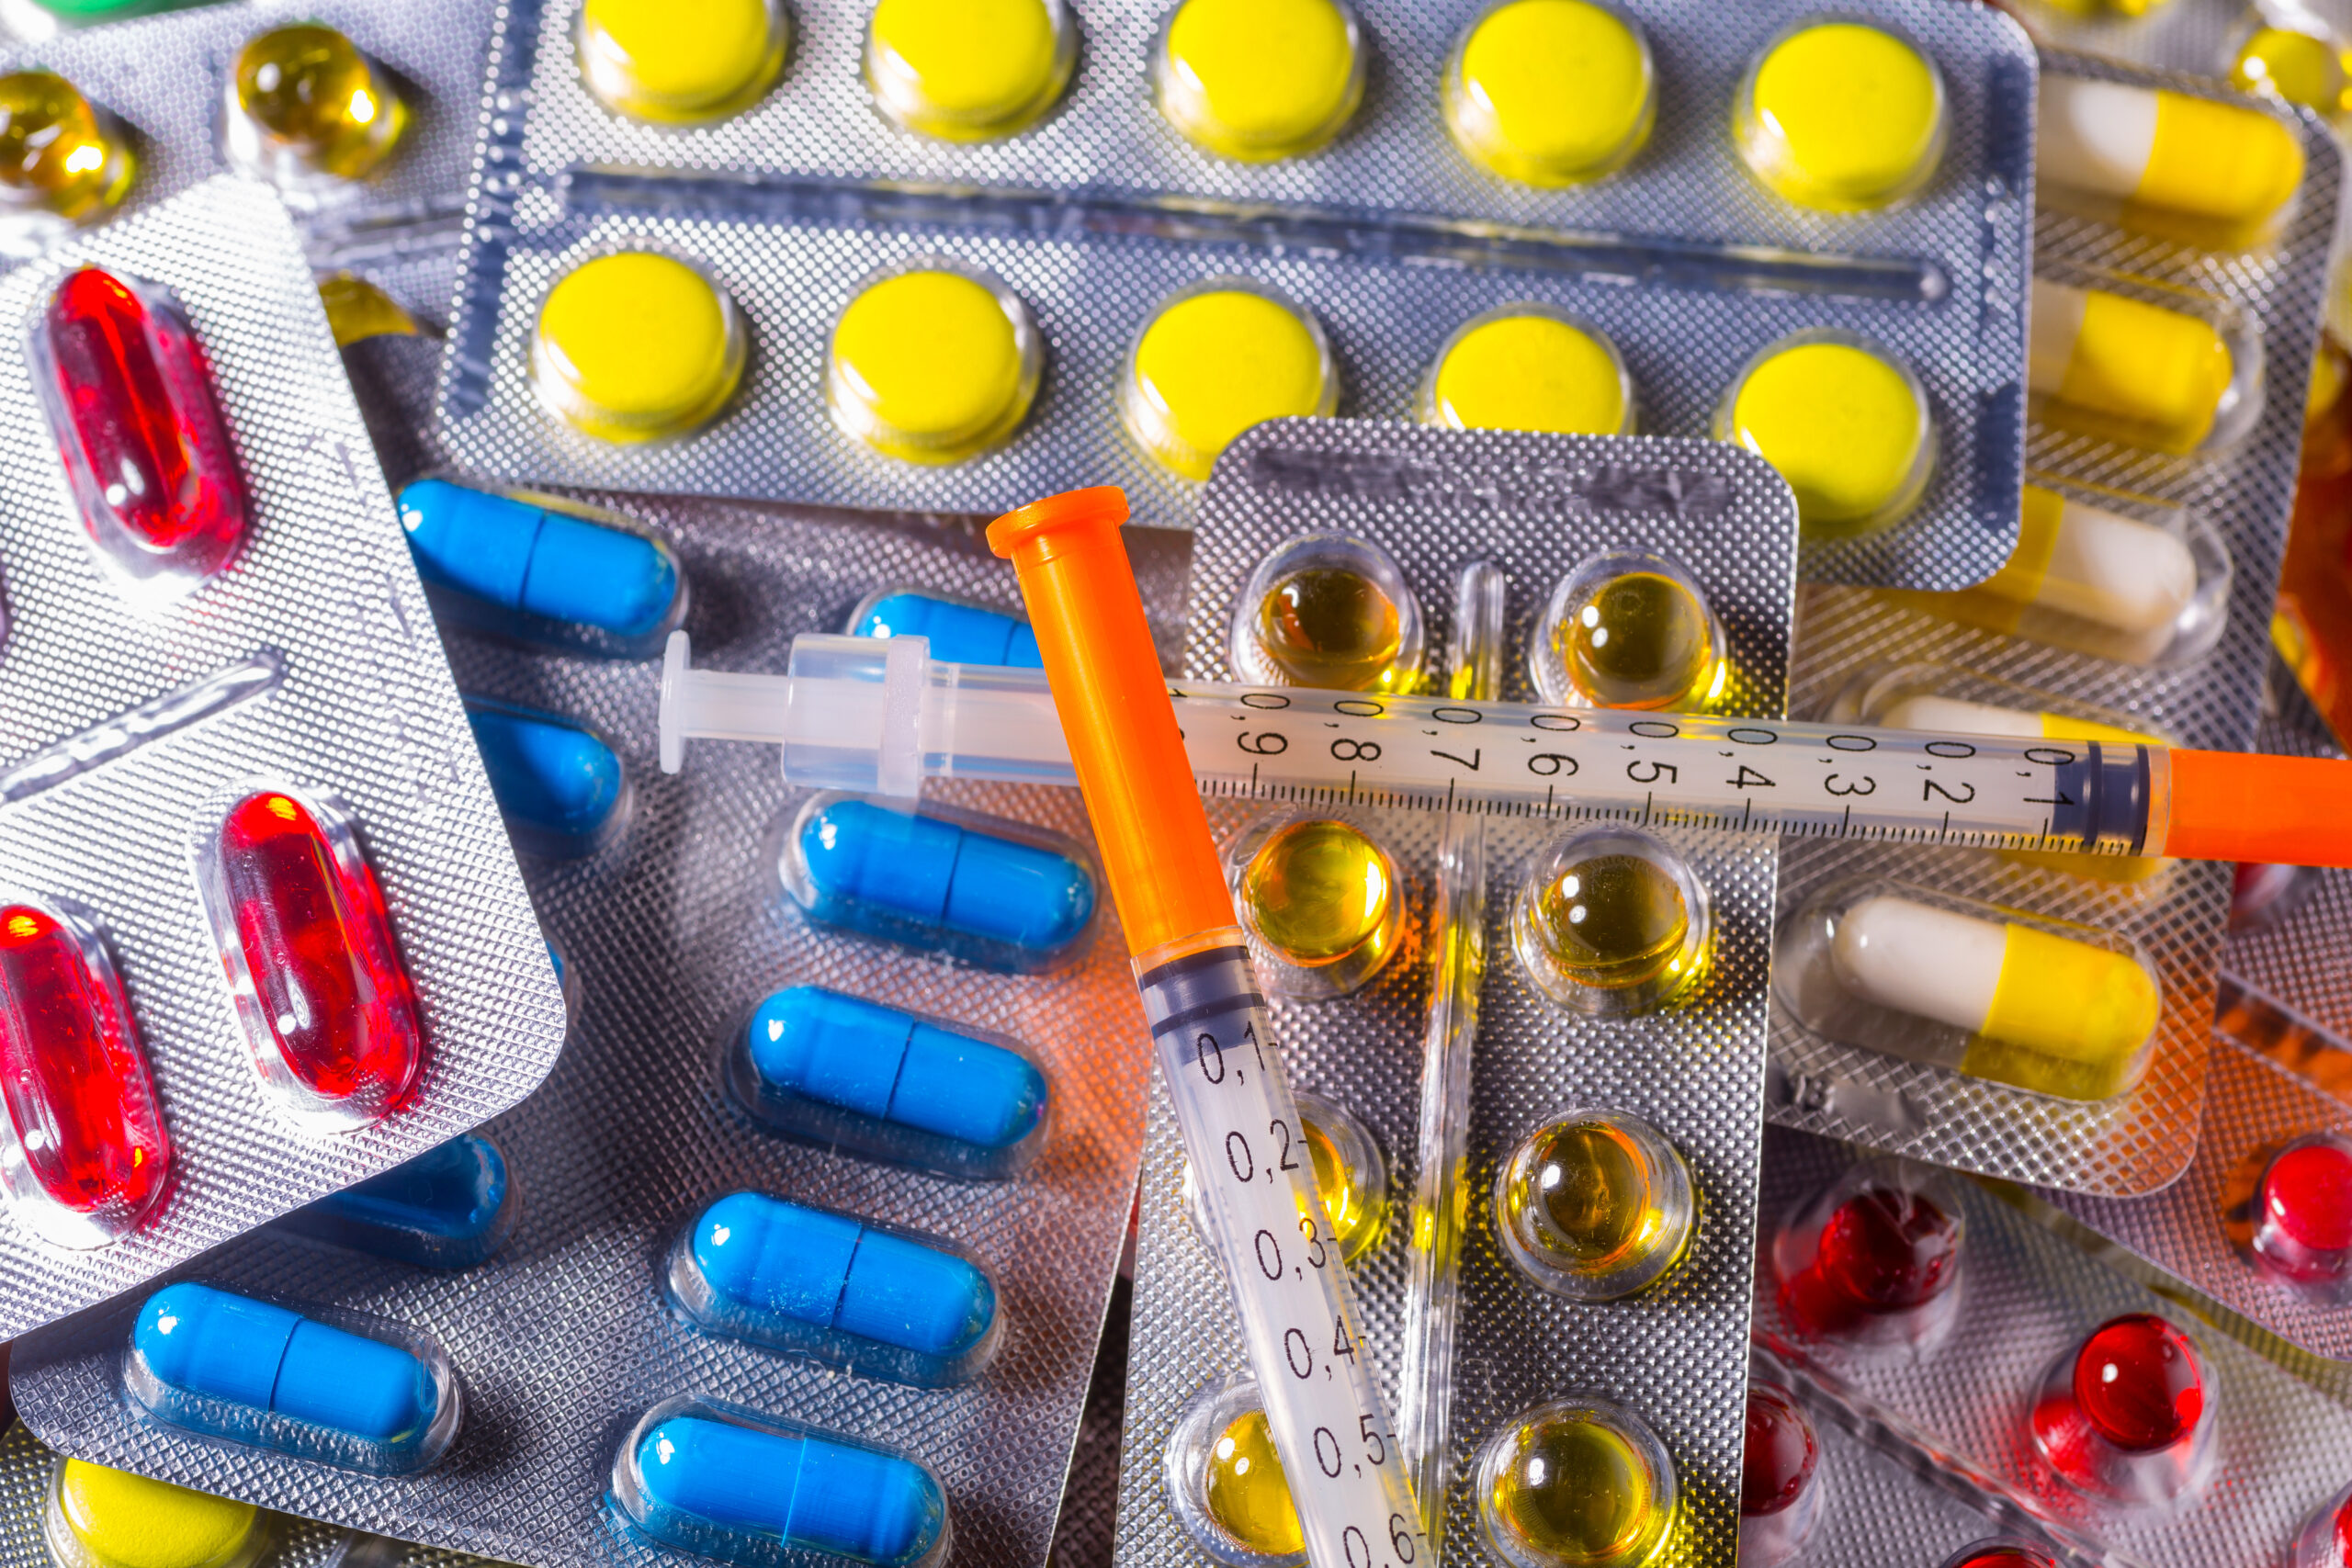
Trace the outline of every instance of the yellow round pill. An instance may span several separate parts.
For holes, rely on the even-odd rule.
[[[1916,192],[1933,176],[1948,135],[1946,96],[1940,73],[1918,47],[1889,31],[1859,22],[1818,19],[1799,24],[1781,36],[1752,62],[1736,102],[1732,132],[1739,152],[1760,182],[1793,204],[1827,210],[1852,211],[1889,205]]]
[[[1184,478],[1205,480],[1223,449],[1244,430],[1271,418],[1329,414],[1337,404],[1337,376],[1327,342],[1316,320],[1289,299],[1241,279],[1221,279],[1184,291],[1161,306],[1136,340],[1120,384],[1120,415],[1132,434],[1157,460]]]
[[[1792,487],[1804,528],[1815,536],[1847,536],[1867,532],[1907,514],[1923,494],[1934,462],[1936,437],[1924,389],[1909,368],[1879,347],[1841,334],[1819,331],[1799,333],[1770,345],[1753,360],[1717,410],[1715,437],[1744,446],[1770,462]]]
[[[789,17],[777,0],[584,0],[576,28],[575,49],[583,84],[606,107],[635,118],[663,123],[692,123],[726,118],[749,107],[767,91],[781,72],[790,36]]]
[[[67,1568],[234,1568],[252,1562],[267,1544],[268,1517],[251,1504],[211,1495],[77,1460],[65,1460],[57,1467],[45,1516],[45,1529],[55,1558]]]
[[[1506,0],[1487,10],[1458,40],[1442,79],[1442,105],[1448,129],[1467,157],[1505,178],[1551,187],[1589,181],[1611,173],[1631,159],[1647,141],[1656,118],[1655,68],[1646,38],[1634,22],[1595,0]]]
[[[1543,306],[1510,305],[1467,321],[1448,339],[1423,383],[1420,415],[1425,423],[1458,429],[1491,429],[1610,435],[1631,434],[1634,412],[1631,381],[1612,343],[1598,330]]]
[[[1362,100],[1364,74],[1359,24],[1341,0],[1183,0],[1162,28],[1153,61],[1154,94],[1162,114],[1182,135],[1211,153],[1244,161],[1270,161],[1296,156],[1325,144],[1340,131]]]
[[[833,420],[844,432],[884,454],[915,463],[938,465],[963,461],[1001,443],[1016,429],[1035,400],[1042,367],[1042,346],[1028,310],[1017,296],[994,277],[933,259],[894,271],[865,285],[838,318],[829,344],[826,397]]]
[[[1072,75],[1078,31],[1062,0],[878,0],[868,20],[863,55],[864,76],[878,108],[894,122],[920,134],[954,141],[976,141],[1007,136],[1035,121],[1057,101]]]
[[[683,434],[708,422],[733,394],[742,375],[748,345],[738,310],[728,294],[696,267],[670,256],[645,251],[617,251],[575,265],[550,289],[538,313],[530,355],[531,380],[543,404],[582,432],[615,443],[637,443]]]

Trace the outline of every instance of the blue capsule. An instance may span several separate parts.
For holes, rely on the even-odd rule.
[[[630,791],[622,761],[596,733],[561,716],[470,694],[463,695],[467,716],[492,792],[517,851],[548,859],[583,859],[609,842],[625,827]]]
[[[726,1562],[767,1564],[776,1546],[831,1554],[886,1568],[910,1568],[937,1555],[947,1535],[947,1504],[938,1482],[924,1466],[906,1459],[812,1432],[774,1430],[725,1419],[693,1403],[658,1408],[638,1425],[617,1455],[613,1495],[624,1513],[654,1539]]]
[[[872,600],[852,620],[850,635],[885,638],[899,636],[922,636],[929,640],[929,656],[936,660],[1042,669],[1042,657],[1031,625],[1011,615],[914,591],[893,591]]]
[[[487,1260],[511,1234],[515,1210],[505,1160],[497,1147],[481,1136],[469,1133],[404,1163],[282,1217],[274,1227],[334,1245],[427,1268],[463,1269]]]
[[[999,1318],[995,1288],[985,1271],[961,1254],[842,1215],[744,1190],[718,1200],[699,1215],[673,1249],[669,1278],[671,1296],[691,1320],[712,1330],[895,1381],[928,1386],[960,1382],[977,1373],[994,1347]]]
[[[674,554],[664,542],[609,522],[428,478],[403,488],[397,502],[420,575],[428,585],[461,596],[450,608],[480,628],[582,650],[632,655],[650,652],[683,614],[684,584]]]
[[[798,986],[770,995],[754,1009],[743,1030],[736,1086],[747,1106],[786,1131],[965,1175],[1008,1175],[1018,1167],[1024,1145],[1043,1123],[1047,1105],[1047,1083],[1035,1064],[1019,1053],[887,1006],[812,986]],[[836,1108],[872,1121],[863,1125],[819,1108]]]
[[[378,1473],[401,1473],[428,1466],[445,1450],[458,1425],[458,1393],[445,1362],[422,1357],[404,1347],[332,1326],[281,1306],[196,1283],[181,1281],[156,1292],[136,1315],[126,1377],[134,1398],[166,1424]]]
[[[922,949],[947,952],[987,967],[1024,973],[1047,968],[1072,952],[1090,926],[1096,902],[1092,873],[1076,854],[936,816],[911,814],[849,796],[820,795],[804,807],[788,835],[781,873],[786,888],[812,919]]]

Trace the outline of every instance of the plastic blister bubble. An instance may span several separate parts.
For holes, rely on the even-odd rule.
[[[176,1156],[178,1187],[139,1234],[104,1250],[65,1258],[13,1225],[0,1227],[0,1332],[17,1332],[123,1291],[290,1209],[421,1153],[514,1105],[545,1077],[561,1043],[561,1004],[398,525],[283,209],[261,188],[227,178],[88,236],[69,256],[23,268],[0,284],[0,319],[22,321],[70,265],[87,261],[148,277],[175,292],[202,344],[253,509],[245,554],[173,612],[134,615],[90,555],[20,357],[0,356],[0,527],[16,625],[0,668],[0,748],[17,760],[1,790],[15,803],[0,833],[0,872],[11,885],[84,905],[107,931],[149,1056]],[[427,1049],[413,1102],[379,1128],[356,1138],[287,1135],[253,1077],[187,855],[200,807],[217,788],[259,773],[288,773],[332,787],[356,816],[420,1003]],[[118,717],[177,692],[183,708],[108,731]]]
[[[2199,294],[2259,331],[2270,375],[2260,418],[2243,440],[2211,456],[2165,457],[2032,427],[2027,473],[2187,509],[2220,534],[2233,563],[2225,621],[2209,653],[2182,665],[2147,670],[1931,616],[1919,597],[1819,586],[1804,594],[1791,707],[1801,716],[1826,714],[1857,676],[1914,660],[1937,662],[2118,711],[2191,749],[2240,750],[2251,743],[2266,668],[2273,589],[2293,491],[2304,406],[2298,378],[2276,369],[2309,361],[2325,284],[2340,156],[2314,118],[2297,121],[2308,162],[2302,203],[2273,246],[2250,254],[2205,252],[2045,210],[2036,224],[2039,256],[2077,276],[2132,276]],[[2137,885],[2101,881],[1972,852],[1802,841],[1787,846],[1780,891],[1785,912],[1830,882],[1883,874],[2053,917],[2107,926],[2137,942],[2154,957],[2165,1000],[2149,1067],[2134,1089],[2099,1104],[2069,1106],[1821,1039],[1775,1010],[1771,1120],[1900,1154],[2044,1186],[2119,1196],[2154,1190],[2171,1181],[2192,1157],[2203,1102],[2208,1018],[2231,877],[2223,865],[2182,863]],[[2203,93],[2203,85],[2053,53],[2043,69]]]
[[[1634,1019],[1595,1019],[1564,1010],[1534,988],[1511,953],[1512,893],[1563,826],[1497,814],[1481,818],[1487,864],[1486,959],[1462,1199],[1467,1207],[1445,1509],[1447,1551],[1481,1551],[1471,1459],[1492,1432],[1556,1393],[1586,1390],[1630,1410],[1657,1431],[1679,1475],[1678,1551],[1727,1561],[1734,1551],[1745,1398],[1748,1201],[1754,1184],[1766,914],[1776,850],[1768,840],[1690,831],[1657,831],[1707,888],[1715,929],[1707,969],[1681,1003]],[[1792,562],[1781,553],[1794,523],[1784,489],[1745,455],[1697,443],[1631,446],[1611,439],[1445,433],[1355,422],[1282,421],[1244,434],[1211,482],[1195,535],[1187,668],[1202,678],[1229,678],[1225,651],[1232,603],[1263,556],[1299,534],[1336,531],[1374,540],[1391,555],[1443,640],[1460,563],[1483,556],[1507,570],[1505,694],[1525,682],[1524,641],[1560,575],[1599,548],[1614,544],[1670,550],[1708,590],[1732,650],[1724,711],[1777,714]],[[1569,1302],[1528,1283],[1493,1234],[1495,1170],[1525,1134],[1578,1108],[1630,1112],[1654,1125],[1689,1166],[1699,1215],[1684,1254],[1643,1291],[1609,1302]],[[1182,1213],[1181,1149],[1165,1096],[1155,1091],[1146,1156],[1115,1562],[1127,1568],[1191,1562],[1194,1549],[1166,1500],[1161,1461],[1182,1412],[1205,1384],[1246,1364],[1219,1265]],[[1351,1271],[1372,1359],[1392,1394],[1400,1371],[1429,964],[1390,964],[1361,989],[1334,1000],[1273,1000],[1275,1027],[1295,1084],[1349,1105],[1387,1154],[1396,1223]],[[1370,809],[1344,807],[1414,876],[1433,876],[1442,817]],[[1236,799],[1210,804],[1220,842],[1240,834],[1269,807]]]
[[[1716,400],[1754,350],[1794,331],[1834,326],[1880,339],[1921,371],[1944,450],[1921,509],[1898,526],[1810,550],[1808,572],[1835,580],[1957,587],[1987,576],[2016,536],[2014,445],[2021,418],[2031,52],[2006,17],[1908,0],[1869,8],[1939,59],[1950,96],[1951,144],[1925,191],[1884,211],[1832,216],[1772,197],[1737,162],[1727,130],[1732,95],[1752,52],[1814,6],[1784,0],[1728,14],[1674,0],[1628,6],[1653,41],[1663,100],[1651,143],[1615,178],[1561,190],[1508,184],[1476,168],[1447,138],[1436,86],[1467,12],[1383,1],[1361,11],[1372,84],[1350,130],[1317,155],[1260,164],[1214,159],[1192,146],[1151,108],[1143,70],[1164,8],[1142,0],[1077,6],[1081,63],[1066,103],[1029,130],[1002,141],[949,145],[895,130],[874,108],[857,73],[865,8],[842,0],[800,8],[793,57],[781,82],[748,111],[684,134],[614,117],[582,86],[571,43],[575,0],[526,1],[506,9],[491,46],[490,102],[441,417],[443,436],[464,461],[522,479],[876,507],[998,508],[1055,488],[1071,472],[1127,486],[1140,516],[1182,525],[1198,500],[1107,420],[1127,344],[1164,297],[1217,273],[1239,273],[1299,300],[1332,339],[1344,412],[1411,418],[1425,373],[1456,327],[1501,305],[1527,300],[1591,321],[1623,351],[1647,432],[1703,435]],[[718,273],[751,316],[756,364],[733,416],[662,451],[614,451],[556,428],[532,405],[519,370],[536,303],[573,257],[618,240],[674,250]],[[1001,451],[943,470],[889,462],[829,427],[819,389],[830,324],[868,273],[927,252],[996,274],[1035,311],[1050,350],[1039,402]]]
[[[1996,1506],[2018,1509],[2076,1553],[2140,1568],[2278,1558],[2305,1516],[2342,1485],[2341,1458],[2352,1442],[2352,1412],[2233,1337],[2095,1261],[1975,1182],[1953,1183],[1964,1209],[1969,1257],[1957,1318],[1940,1346],[1917,1359],[1860,1359],[1811,1350],[1787,1332],[1770,1291],[1759,1288],[1755,1307],[1757,1340],[1800,1372],[1872,1439],[1976,1486]],[[2030,1397],[2046,1371],[2100,1325],[2127,1314],[2160,1314],[2188,1335],[2203,1370],[2213,1425],[2211,1473],[2188,1498],[2170,1507],[2124,1507],[2091,1500],[2039,1465],[2026,1430]],[[1774,1128],[1766,1135],[1765,1235],[1810,1191],[1834,1179],[1855,1156],[1837,1144]]]
[[[587,860],[531,865],[540,915],[586,990],[577,1028],[549,1086],[487,1128],[527,1196],[506,1246],[479,1268],[437,1273],[292,1238],[253,1236],[207,1259],[207,1279],[257,1294],[277,1292],[411,1325],[445,1346],[465,1388],[467,1423],[443,1463],[417,1476],[374,1481],[277,1458],[214,1449],[126,1419],[114,1388],[123,1318],[110,1308],[15,1348],[19,1408],[60,1447],[291,1511],[543,1568],[695,1561],[622,1535],[603,1506],[620,1436],[639,1415],[673,1395],[697,1394],[922,1456],[944,1485],[958,1551],[984,1562],[1043,1560],[1125,1228],[1148,1063],[1125,954],[1106,915],[1072,967],[1044,977],[999,976],[808,927],[796,912],[763,908],[762,834],[801,804],[764,747],[696,745],[676,776],[653,764],[659,663],[536,655],[456,635],[447,652],[465,688],[574,716],[611,737],[638,778],[637,807],[624,836]],[[832,1370],[691,1327],[663,1303],[667,1251],[698,1212],[725,1194],[748,1189],[928,1234],[965,1247],[995,1280],[1003,1325],[988,1369],[956,1388],[919,1389]],[[1034,1160],[1006,1179],[964,1180],[775,1134],[731,1100],[721,1045],[761,997],[806,982],[1020,1040],[1050,1083],[1051,1118]],[[732,668],[782,670],[795,632],[833,631],[877,583],[908,583],[999,610],[1018,610],[1016,585],[967,519],[848,516],[754,505],[595,494],[577,498],[638,519],[675,539],[695,594],[687,624],[698,649]],[[1084,814],[1074,791],[961,784],[938,790],[940,801],[1087,840]],[[1137,528],[1130,547],[1164,629],[1182,596],[1190,536]]]
[[[316,193],[300,220],[315,251],[324,254],[392,226],[427,221],[452,227],[463,210],[464,189],[479,117],[481,51],[492,23],[491,8],[468,0],[411,0],[391,8],[356,0],[244,0],[232,4],[199,6],[103,26],[35,36],[43,15],[24,3],[0,8],[0,71],[39,66],[59,73],[133,129],[139,166],[121,210],[133,213],[232,168],[219,148],[222,92],[243,44],[255,33],[295,22],[318,22],[337,29],[389,71],[407,109],[407,125],[386,164],[371,179]]]

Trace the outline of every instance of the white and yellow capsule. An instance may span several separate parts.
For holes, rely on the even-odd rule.
[[[2239,369],[2229,344],[2212,323],[2197,316],[2103,290],[2080,288],[2036,278],[2031,292],[2028,387],[2044,419],[2055,426],[2170,453],[2189,453],[2210,441],[2225,413],[2237,406]]]
[[[2246,240],[2270,227],[2301,185],[2306,165],[2301,143],[2284,123],[2262,110],[2187,94],[2066,75],[2044,74],[2040,81],[2036,168],[2040,183],[2125,205],[2127,219],[2135,209],[2206,224]]]
[[[1828,949],[1830,967],[1842,987],[1864,1001],[1963,1031],[1971,1037],[1958,1071],[2072,1100],[2103,1100],[2121,1091],[2136,1077],[2159,1018],[2162,998],[2154,977],[2138,955],[2006,918],[1988,906],[1981,916],[1885,890],[1865,896],[1838,914]]]

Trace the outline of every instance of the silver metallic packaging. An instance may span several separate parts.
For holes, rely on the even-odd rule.
[[[1650,145],[1613,178],[1563,190],[1508,185],[1476,170],[1447,139],[1436,89],[1448,51],[1477,8],[1380,0],[1359,8],[1373,81],[1350,131],[1315,155],[1261,165],[1215,159],[1184,141],[1153,107],[1144,74],[1162,6],[1142,0],[1077,5],[1081,62],[1065,103],[1032,129],[1002,141],[950,145],[897,131],[873,107],[858,69],[867,6],[840,0],[796,7],[793,49],[781,82],[748,111],[705,126],[657,128],[615,116],[583,88],[573,42],[578,0],[516,0],[492,39],[485,127],[440,409],[441,436],[459,462],[511,479],[873,507],[997,511],[1081,479],[1123,485],[1146,521],[1188,525],[1200,492],[1148,458],[1113,417],[1121,359],[1163,296],[1207,277],[1237,273],[1286,290],[1320,321],[1340,362],[1341,410],[1362,417],[1412,418],[1419,380],[1453,329],[1499,303],[1534,299],[1588,319],[1614,337],[1631,369],[1644,432],[1704,436],[1717,402],[1753,352],[1801,328],[1838,328],[1883,340],[1925,379],[1943,450],[1927,501],[1906,520],[1871,536],[1807,547],[1807,576],[1951,589],[1981,581],[2005,559],[2016,536],[2031,195],[2032,52],[2016,25],[1992,9],[1898,0],[1841,9],[1900,29],[1941,64],[1951,132],[1939,172],[1923,194],[1881,212],[1831,216],[1789,206],[1748,175],[1727,134],[1735,89],[1751,57],[1785,25],[1822,10],[1801,0],[1712,8],[1690,0],[1638,0],[1623,7],[1648,31],[1662,99]],[[989,267],[1026,301],[1049,344],[1043,391],[1022,430],[1001,450],[949,468],[882,458],[833,428],[820,395],[828,329],[871,269],[925,254]],[[534,400],[525,372],[540,299],[569,265],[616,244],[667,250],[708,268],[748,316],[752,363],[732,408],[695,435],[619,448],[569,430]]]
[[[175,1186],[142,1229],[109,1247],[68,1253],[0,1224],[0,1334],[13,1335],[138,1286],[282,1213],[405,1160],[506,1110],[539,1085],[562,1044],[562,1003],[397,522],[284,209],[261,187],[224,177],[0,281],[0,320],[27,322],[70,265],[115,267],[172,290],[202,343],[248,493],[251,523],[243,556],[186,600],[155,614],[135,614],[96,566],[19,355],[0,355],[0,552],[13,618],[0,673],[0,882],[78,904],[95,914],[128,989],[176,1153]],[[266,771],[334,790],[353,808],[423,1012],[426,1065],[407,1107],[369,1128],[342,1135],[292,1134],[260,1089],[199,902],[187,845],[202,803],[229,782]]]
[[[269,28],[298,22],[320,22],[339,30],[394,77],[409,114],[402,139],[375,176],[297,200],[300,225],[315,261],[330,262],[340,248],[376,238],[384,231],[424,222],[452,228],[461,216],[480,114],[481,61],[495,7],[477,0],[404,0],[391,6],[361,0],[237,0],[85,28],[59,29],[34,7],[17,0],[0,6],[0,72],[41,67],[62,75],[131,129],[139,167],[119,211],[133,214],[232,168],[220,149],[223,91],[243,42]]]
[[[1480,1551],[1470,1458],[1491,1431],[1544,1399],[1571,1390],[1600,1393],[1650,1424],[1679,1474],[1679,1560],[1730,1564],[1736,1552],[1747,1359],[1748,1289],[1774,845],[1761,837],[1658,829],[1708,891],[1714,925],[1712,967],[1682,1002],[1634,1020],[1579,1017],[1544,998],[1511,955],[1511,910],[1527,863],[1562,832],[1538,818],[1485,816],[1487,961],[1472,1077],[1460,1306],[1445,1510],[1448,1551]],[[1228,678],[1223,648],[1235,596],[1264,555],[1298,534],[1339,531],[1387,549],[1433,622],[1445,620],[1457,568],[1481,557],[1507,570],[1506,695],[1525,689],[1524,644],[1558,577],[1600,547],[1638,544],[1674,555],[1702,583],[1728,636],[1736,675],[1723,708],[1764,716],[1781,713],[1793,560],[1794,515],[1787,491],[1758,459],[1719,444],[1442,432],[1363,422],[1275,421],[1243,434],[1210,482],[1195,533],[1186,669],[1200,678]],[[1679,1264],[1644,1293],[1577,1303],[1536,1289],[1504,1257],[1492,1227],[1495,1170],[1522,1137],[1566,1110],[1628,1111],[1658,1128],[1690,1165],[1700,1215]],[[1170,1502],[1162,1461],[1182,1412],[1204,1387],[1247,1365],[1224,1275],[1183,1209],[1181,1147],[1165,1094],[1154,1089],[1145,1161],[1115,1559],[1122,1568],[1169,1568],[1198,1558]],[[1340,999],[1271,1002],[1291,1083],[1353,1111],[1386,1155],[1388,1233],[1351,1271],[1374,1366],[1394,1401],[1403,1348],[1428,971],[1426,942],[1407,947],[1363,989]],[[1340,792],[1303,804],[1356,821],[1426,888],[1443,818],[1349,808]],[[1214,800],[1211,825],[1227,841],[1274,804]]]
[[[1046,976],[1000,976],[813,928],[775,897],[762,837],[808,795],[785,787],[771,748],[697,742],[676,776],[654,766],[660,663],[537,654],[452,635],[448,657],[464,688],[576,716],[615,739],[638,784],[628,832],[589,860],[528,864],[541,918],[585,987],[580,1022],[546,1088],[488,1128],[526,1198],[506,1247],[475,1269],[441,1274],[272,1235],[249,1237],[202,1260],[205,1280],[372,1314],[426,1331],[448,1350],[464,1387],[469,1419],[444,1462],[414,1477],[373,1480],[268,1454],[224,1450],[131,1419],[117,1389],[128,1308],[119,1303],[16,1344],[14,1386],[22,1416],[58,1449],[313,1517],[539,1568],[698,1561],[622,1532],[604,1506],[617,1441],[639,1414],[676,1393],[741,1404],[920,1455],[944,1481],[961,1561],[1034,1564],[1046,1555],[1128,1216],[1148,1063],[1136,997],[1108,905],[1079,962]],[[662,1273],[677,1234],[712,1199],[747,1188],[937,1235],[967,1247],[993,1276],[1002,1325],[994,1359],[971,1383],[922,1390],[796,1359],[691,1327],[663,1303]],[[1045,1067],[1053,1100],[1046,1140],[1033,1163],[1007,1180],[960,1180],[775,1135],[729,1098],[721,1050],[753,1000],[798,982],[817,984],[1016,1037]],[[782,671],[795,633],[835,630],[876,583],[897,581],[1017,611],[1015,584],[968,519],[856,516],[745,504],[598,494],[577,498],[639,518],[676,540],[694,588],[688,624],[698,656],[728,669]],[[938,790],[939,800],[1086,839],[1085,815],[1075,791],[967,785]],[[1131,536],[1148,601],[1172,623],[1189,556],[1189,536],[1148,528]]]
[[[2036,1521],[2054,1539],[2086,1558],[2129,1568],[2278,1561],[2305,1517],[2343,1485],[2343,1455],[2352,1451],[2352,1411],[2221,1330],[2092,1259],[1975,1182],[1954,1181],[1965,1227],[1956,1316],[1939,1346],[1919,1357],[1860,1357],[1797,1337],[1778,1302],[1770,1254],[1774,1229],[1794,1207],[1857,1162],[1855,1151],[1833,1142],[1775,1129],[1767,1134],[1756,1306],[1757,1341],[1846,1409],[1877,1441],[1930,1462]],[[2172,1507],[2125,1508],[2090,1500],[2040,1466],[2026,1429],[2029,1409],[2042,1372],[2100,1324],[2121,1314],[2155,1314],[2188,1334],[2201,1361],[2213,1416],[2211,1471],[2199,1490]]]
[[[2341,157],[2325,130],[2308,115],[2300,121],[2308,165],[2301,206],[2272,249],[2247,256],[2203,252],[2045,210],[2038,223],[2038,262],[2180,287],[2231,306],[2258,327],[2272,370],[2259,423],[2243,442],[2211,456],[2165,457],[2032,427],[2027,453],[2030,476],[2188,508],[2220,532],[2234,562],[2225,624],[2211,651],[2185,665],[2147,670],[1960,624],[1909,595],[1813,586],[1802,596],[1791,708],[1805,717],[1828,713],[1856,681],[1914,660],[1947,665],[2120,712],[2189,748],[2241,750],[2251,745],[2268,660],[2268,624],[2297,472],[2305,403],[2299,372],[2313,355],[2339,189]],[[1793,910],[1816,888],[1857,875],[1884,875],[2114,930],[2138,941],[2154,956],[2165,997],[2154,1058],[2137,1086],[2104,1102],[2064,1101],[1823,1039],[1774,1010],[1772,1121],[1932,1162],[2047,1187],[2120,1197],[2153,1191],[2176,1179],[2197,1150],[2215,974],[2231,890],[2227,865],[2177,862],[2138,883],[2103,881],[1975,852],[1803,840],[1785,847],[1782,908]],[[2049,56],[2044,70],[2208,92],[2209,85],[2076,57]]]

